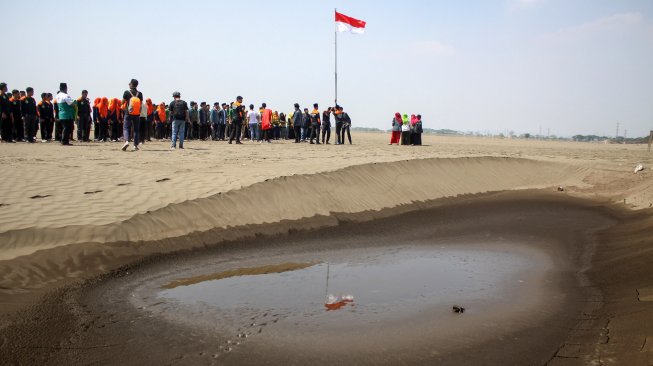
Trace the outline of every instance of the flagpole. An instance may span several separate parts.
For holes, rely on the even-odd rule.
[[[338,94],[338,73],[337,69],[338,61],[337,53],[338,49],[337,44],[337,35],[338,31],[336,26],[334,31],[335,39],[335,103],[337,106]],[[337,12],[337,8],[336,7],[334,10],[335,11],[334,16]]]

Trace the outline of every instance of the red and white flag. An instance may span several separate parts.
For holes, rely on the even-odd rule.
[[[337,32],[348,32],[358,34],[364,33],[366,22],[364,21],[353,18],[337,12],[335,13],[336,28]]]

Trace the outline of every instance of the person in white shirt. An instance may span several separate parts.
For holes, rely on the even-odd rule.
[[[254,110],[254,105],[250,103],[250,107],[249,105],[250,110],[248,113],[247,117],[249,125],[250,135],[250,137],[251,141],[255,142],[258,138],[257,133],[257,129],[260,117],[260,115],[258,111]]]
[[[62,126],[63,131],[62,134],[62,139],[61,141],[62,145],[70,145],[69,139],[70,139],[74,118],[74,106],[75,101],[67,92],[67,83],[60,83],[60,89],[56,97],[56,99],[58,106],[58,118]]]

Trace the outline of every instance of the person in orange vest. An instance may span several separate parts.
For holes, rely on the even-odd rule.
[[[166,114],[166,108],[165,103],[162,102],[157,108],[155,113],[154,118],[156,125],[155,138],[161,141],[165,138],[165,132],[167,119]]]
[[[122,108],[124,114],[123,127],[123,132],[124,144],[121,149],[125,152],[129,146],[130,137],[130,133],[133,127],[133,140],[134,144],[133,151],[138,151],[140,147],[138,147],[140,135],[140,122],[141,106],[143,102],[143,94],[137,90],[138,82],[136,79],[132,79],[129,84],[129,89],[123,93]]]
[[[262,139],[266,141],[267,143],[271,143],[270,139],[270,135],[272,128],[272,116],[273,114],[271,110],[267,108],[266,102],[262,104],[261,123]]]

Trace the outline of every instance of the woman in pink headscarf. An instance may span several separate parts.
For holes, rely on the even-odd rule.
[[[413,145],[417,145],[417,138],[415,128],[416,123],[417,125],[418,120],[417,116],[414,114],[412,114],[410,120],[410,144]]]
[[[398,111],[394,117],[392,121],[392,126],[391,139],[389,145],[391,145],[395,143],[399,146],[401,135],[401,127],[403,123],[401,115]]]

